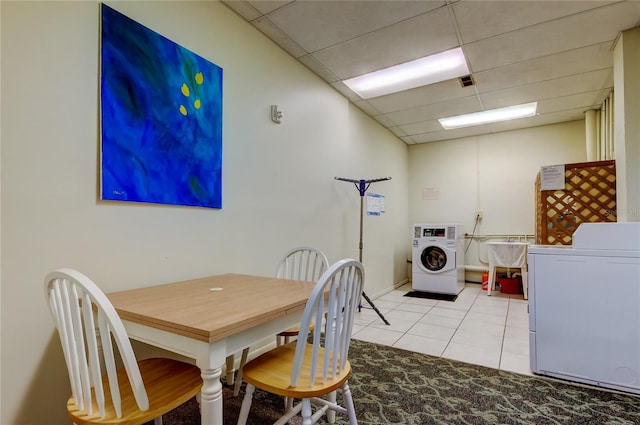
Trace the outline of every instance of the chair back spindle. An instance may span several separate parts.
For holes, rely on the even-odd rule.
[[[313,290],[306,305],[300,327],[300,335],[307,335],[313,323],[318,324],[323,322],[323,326],[315,326],[312,332],[313,340],[309,345],[304,339],[298,339],[291,378],[291,386],[296,387],[302,383],[298,382],[306,350],[312,349],[311,373],[309,385],[313,386],[316,380],[320,379],[324,384],[328,379],[334,378],[346,365],[354,319],[359,303],[363,288],[364,276],[364,269],[361,263],[352,259],[345,259],[339,261],[332,266],[321,276]]]
[[[112,404],[118,418],[122,416],[121,398],[116,369],[116,361],[112,341],[114,341],[119,353],[137,404],[140,410],[144,411],[149,409],[149,401],[134,353],[123,324],[107,297],[90,279],[75,270],[61,269],[48,274],[45,280],[45,290],[50,310],[57,328],[70,380],[74,401],[78,407],[92,415],[92,402],[94,397],[99,410],[100,416],[104,418],[107,404]],[[102,364],[108,377],[109,387],[107,391],[102,384],[102,368]]]
[[[279,278],[308,281],[316,281],[325,271],[328,267],[328,261],[326,255],[318,249],[312,247],[305,246],[292,249],[283,256],[278,265],[275,276]]]

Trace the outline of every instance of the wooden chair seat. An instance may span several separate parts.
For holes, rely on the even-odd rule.
[[[107,297],[96,284],[80,272],[70,269],[58,269],[45,276],[45,294],[52,317],[59,336],[71,386],[72,395],[67,402],[67,413],[72,422],[77,425],[102,424],[141,425],[153,420],[155,425],[162,425],[162,415],[181,405],[199,393],[203,384],[199,367],[173,359],[156,358],[137,361],[125,327],[117,312]]]
[[[329,266],[328,260],[325,254],[318,249],[306,246],[293,248],[283,256],[278,264],[276,271],[276,276],[280,278],[305,281],[316,281],[325,271]],[[248,357],[250,346],[243,349],[235,383],[233,372],[228,370],[233,368],[234,360],[234,355],[227,356],[227,381],[234,384],[234,396],[238,396],[243,379],[243,367]],[[276,345],[278,346],[289,343],[291,337],[297,337],[299,334],[299,324],[279,333],[276,336]],[[314,327],[312,323],[309,331],[313,331]],[[289,403],[285,400],[285,406]]]
[[[243,376],[246,382],[274,394],[295,399],[318,397],[328,394],[340,388],[348,380],[351,370],[350,364],[347,360],[344,367],[333,379],[328,379],[324,383],[317,379],[313,386],[308,385],[311,381],[311,370],[313,349],[311,343],[305,352],[299,379],[299,385],[291,388],[291,371],[293,367],[297,342],[293,342],[274,349],[261,355],[245,364]],[[324,350],[322,347],[318,352],[318,369],[322,369],[322,360],[324,356]]]
[[[281,337],[285,338],[285,344],[286,344],[290,343],[289,338],[292,337],[298,336],[300,328],[298,323],[298,325],[293,326],[277,334],[277,337]],[[310,330],[310,331],[314,331],[315,325],[311,323]],[[279,343],[278,345],[283,345]]]
[[[118,418],[112,404],[107,406],[104,419],[100,417],[99,410],[95,396],[92,400],[94,414],[89,416],[85,410],[79,410],[72,395],[67,403],[68,416],[75,425],[104,424],[144,424],[178,407],[199,393],[202,383],[199,367],[182,362],[163,358],[153,358],[137,361],[149,400],[149,410],[141,411],[137,405],[124,368],[117,369],[117,373],[122,403],[122,417]],[[102,380],[106,398],[110,400],[111,394],[108,382],[108,378],[105,374]]]
[[[297,336],[299,332],[299,326],[294,326],[290,328],[277,334],[279,336],[286,337]]]

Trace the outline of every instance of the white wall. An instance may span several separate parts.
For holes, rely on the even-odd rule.
[[[43,296],[43,276],[58,267],[73,267],[92,277],[106,292],[225,272],[241,272],[271,275],[282,252],[296,244],[311,244],[324,250],[332,262],[347,256],[358,258],[359,196],[353,185],[334,180],[334,176],[365,178],[391,176],[393,180],[371,186],[371,190],[386,196],[386,215],[364,218],[365,289],[371,297],[384,292],[406,277],[408,213],[408,150],[405,144],[347,102],[347,100],[220,3],[210,2],[114,2],[109,5],[224,68],[223,165],[223,208],[219,210],[124,203],[107,203],[97,200],[99,171],[98,78],[99,50],[99,2],[2,2],[1,6],[2,79],[1,244],[2,424],[66,424],[65,403],[70,391],[59,344]],[[285,114],[280,126],[269,121],[269,108],[276,103]]]
[[[473,233],[475,210],[481,210],[483,217],[476,229],[476,235],[508,234],[533,236],[535,232],[535,199],[534,182],[541,166],[586,161],[584,120],[445,141],[409,146],[409,223],[462,223],[466,233]],[[480,258],[487,261],[486,248],[482,242],[479,252],[475,239],[469,247],[465,261],[467,265],[482,265]],[[425,189],[438,189],[439,200],[423,200],[423,190]],[[407,244],[410,244],[410,229],[407,229]]]

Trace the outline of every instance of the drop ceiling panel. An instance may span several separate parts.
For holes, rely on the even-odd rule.
[[[389,127],[389,130],[399,137],[405,137],[408,135],[401,129],[403,128],[399,127],[391,126],[393,127]]]
[[[314,53],[313,56],[326,65],[334,74],[343,79],[349,78],[447,50],[457,46],[458,41],[454,25],[447,8],[442,8],[415,17],[410,19]]]
[[[506,88],[522,86],[529,84],[567,76],[580,74],[590,71],[596,70],[611,69],[613,54],[611,50],[611,41],[552,55],[537,58],[476,73],[474,77],[479,93],[491,92]]]
[[[499,5],[489,1],[463,1],[456,3],[452,6],[461,34],[464,43],[469,43],[559,18],[612,3],[609,1],[503,1]],[[493,3],[493,7],[487,7]],[[482,21],[482,25],[477,24]]]
[[[554,112],[560,112],[564,110],[578,109],[585,111],[601,104],[603,99],[600,96],[601,91],[597,90],[568,96],[549,98],[538,102],[538,113],[542,114]]]
[[[551,113],[541,114],[534,117],[526,118],[520,120],[506,121],[498,123],[488,124],[487,126],[490,133],[518,129],[520,128],[531,127],[553,124],[560,122],[564,122],[575,121],[584,119],[584,109],[578,107],[577,109],[553,112]]]
[[[477,96],[470,96],[463,98],[454,100],[447,102],[443,102],[390,113],[384,115],[398,125],[410,124],[445,117],[479,111],[480,105]]]
[[[375,115],[374,117],[379,123],[388,128],[391,127],[395,127],[396,123],[394,122],[386,116],[384,115]],[[358,106],[363,106],[359,104],[358,102]],[[366,113],[366,109],[362,109],[365,111]]]
[[[428,120],[410,124],[403,125],[399,127],[408,135],[419,135],[419,134],[435,132],[444,130],[441,124],[436,120]]]
[[[446,140],[473,136],[483,134],[490,132],[485,126],[479,126],[475,127],[468,127],[452,130],[444,130],[409,136],[417,143],[422,143]]]
[[[307,54],[297,59],[305,65],[316,74],[326,81],[332,83],[339,82],[352,93],[356,99],[360,97],[356,95],[345,85],[330,71],[320,62],[315,58],[311,55]]]
[[[387,113],[450,100],[471,96],[475,94],[474,86],[462,87],[458,79],[453,79],[439,83],[421,87],[375,98],[369,99],[370,103],[383,113]]]
[[[423,143],[446,140],[464,137],[468,137],[517,129],[531,127],[553,124],[560,122],[564,122],[580,120],[584,119],[584,110],[580,109],[543,114],[533,117],[472,127],[468,127],[452,130],[445,130],[413,135],[410,136],[415,143]]]
[[[366,103],[365,101],[362,101],[360,97],[356,94],[345,84],[341,81],[336,81],[330,84],[334,88],[352,102],[354,103],[358,102],[359,103],[363,102]],[[380,113],[379,111],[376,113]]]
[[[245,19],[250,22],[262,16],[262,13],[248,2],[244,1],[232,1],[228,2],[225,2],[226,5],[237,13]]]
[[[370,1],[364,9],[358,2],[348,1],[303,1],[291,3],[275,11],[269,15],[269,19],[287,34],[298,42],[307,52],[314,52],[373,32],[424,13],[444,5],[442,1],[433,2],[429,1],[402,2],[392,1]]]
[[[262,0],[256,1],[248,1],[252,6],[262,14],[267,14],[273,11],[293,2],[289,0],[282,1]],[[229,3],[237,3],[241,1],[232,1]]]
[[[555,79],[513,88],[482,94],[480,96],[483,105],[488,109],[529,102],[544,99],[548,99],[588,92],[602,90],[605,83],[610,80],[612,70],[606,69],[572,76]]]
[[[640,1],[557,1],[517,1],[513,0],[495,1],[440,0],[436,1],[374,0],[354,1],[296,0],[288,1],[222,1],[365,112],[409,144],[431,142],[526,127],[583,119],[585,109],[599,106],[613,88],[613,45],[620,32],[640,25]],[[473,73],[475,86],[462,88],[456,79],[363,101],[343,83],[344,79],[450,49],[462,46]],[[529,102],[539,101],[538,116],[501,123],[446,131],[441,128],[436,118]]]
[[[378,110],[371,105],[368,101],[365,100],[355,101],[356,106],[357,106],[365,112],[370,115],[377,118],[378,117],[382,116]],[[394,125],[391,121],[385,122],[385,126]]]
[[[283,33],[281,29],[276,26],[268,19],[263,17],[264,18],[257,19],[253,21],[253,25],[290,54],[296,58],[298,58],[306,54],[306,51],[293,40]]]
[[[558,19],[507,33],[476,42],[467,45],[465,50],[473,72],[477,72],[539,57],[600,43],[607,40],[615,40],[620,28],[631,28],[637,24],[640,13],[640,2],[623,2]]]

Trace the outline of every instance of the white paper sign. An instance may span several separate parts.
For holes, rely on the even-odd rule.
[[[367,193],[367,215],[379,216],[380,214],[385,212],[385,196],[373,193]]]
[[[565,165],[553,165],[551,166],[542,166],[540,172],[540,190],[565,190]]]

